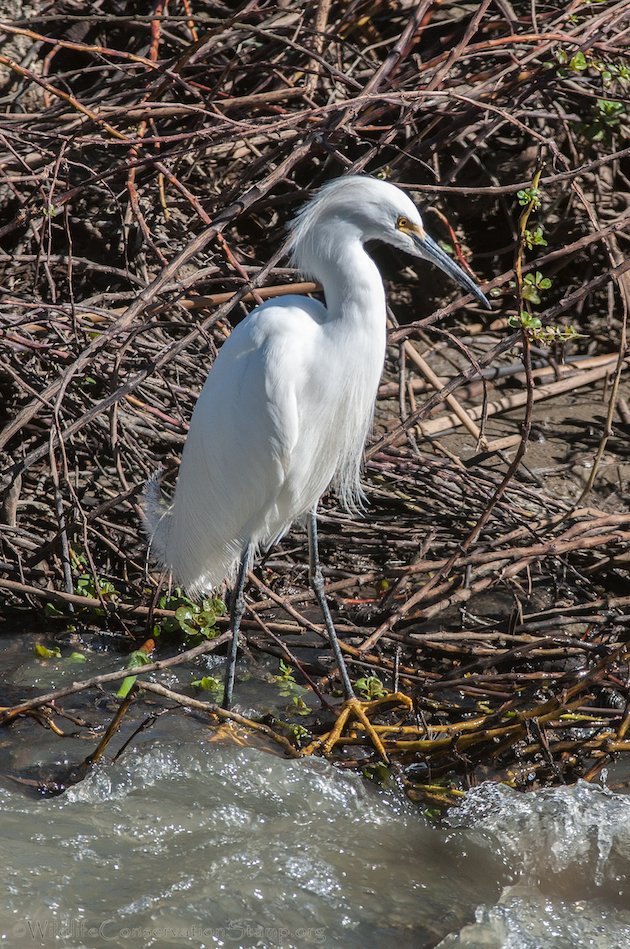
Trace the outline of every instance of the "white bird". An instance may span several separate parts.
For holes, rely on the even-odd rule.
[[[360,482],[364,444],[371,426],[386,344],[386,301],[381,275],[363,245],[377,239],[437,265],[488,308],[490,304],[475,284],[425,232],[419,211],[409,197],[393,184],[361,175],[336,179],[320,189],[298,215],[292,226],[290,246],[294,263],[301,272],[322,284],[327,306],[307,297],[292,295],[258,305],[233,331],[221,348],[194,408],[172,505],[162,502],[158,478],[149,481],[144,496],[145,523],[154,558],[171,571],[176,582],[196,597],[208,593],[225,579],[236,582],[232,604],[232,645],[226,672],[224,704],[228,708],[232,697],[239,627],[244,609],[243,588],[253,556],[279,539],[295,520],[308,516],[311,581],[322,611],[348,702],[355,701],[326,600],[317,548],[316,509],[320,497],[332,483],[343,505],[350,511],[360,509],[364,498]]]

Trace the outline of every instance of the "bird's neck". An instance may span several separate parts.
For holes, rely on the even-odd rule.
[[[364,331],[376,330],[383,334],[385,330],[386,320],[385,294],[381,277],[377,267],[364,249],[359,238],[344,243],[339,241],[329,242],[330,252],[318,259],[315,276],[322,283],[330,322],[340,322],[349,330],[356,325]]]

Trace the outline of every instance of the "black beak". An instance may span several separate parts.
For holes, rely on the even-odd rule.
[[[434,263],[464,289],[473,294],[486,309],[491,309],[491,304],[475,283],[435,241],[425,234],[422,238],[419,234],[411,234],[418,249],[420,256]]]

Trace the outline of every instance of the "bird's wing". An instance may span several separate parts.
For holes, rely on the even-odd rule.
[[[298,400],[307,362],[326,310],[315,301],[299,297],[290,297],[258,307],[236,328],[221,349],[195,406],[183,455],[168,534],[165,559],[181,584],[198,591],[214,586],[234,570],[243,547],[249,542],[265,545],[284,531],[299,511],[292,510],[291,498],[283,492],[299,432]]]

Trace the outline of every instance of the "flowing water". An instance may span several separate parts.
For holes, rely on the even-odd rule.
[[[630,797],[588,784],[523,794],[490,783],[476,789],[437,826],[394,787],[382,788],[321,759],[286,760],[259,749],[216,740],[200,720],[180,712],[163,716],[116,761],[109,757],[83,780],[58,797],[43,798],[14,778],[76,762],[93,750],[95,740],[57,739],[28,718],[0,732],[0,759],[8,776],[0,781],[0,853],[4,899],[0,907],[0,933],[8,947],[66,946],[71,947],[283,947],[338,946],[361,949],[396,947],[477,947],[521,949],[593,947],[609,949],[630,947]],[[12,678],[42,692],[53,682],[47,664],[27,661],[23,637],[4,662]],[[111,745],[120,746],[135,726],[130,722]],[[107,716],[115,703],[104,693]]]
[[[7,946],[202,946],[487,947],[630,947],[630,798],[588,785],[522,795],[497,786],[480,786],[438,829],[396,790],[382,790],[321,760],[286,761],[259,750],[211,742],[181,725],[181,735],[173,735],[153,739],[118,762],[103,766],[58,798],[37,799],[7,785],[1,790],[3,883],[5,890],[0,927]]]

